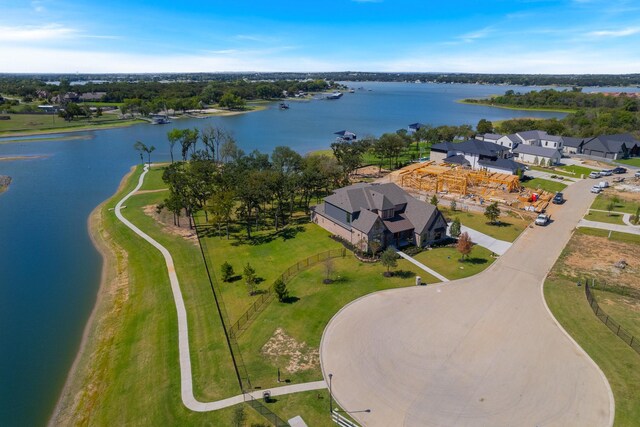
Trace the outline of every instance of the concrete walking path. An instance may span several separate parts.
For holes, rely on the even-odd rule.
[[[511,242],[504,241],[496,239],[490,236],[478,231],[465,226],[461,224],[461,232],[467,232],[471,238],[474,243],[487,249],[498,255],[502,255],[512,246]]]
[[[331,373],[333,396],[340,406],[353,412],[352,416],[363,426],[458,426],[612,426],[615,414],[614,397],[604,373],[578,345],[554,318],[545,301],[543,290],[545,278],[571,237],[574,229],[596,197],[588,191],[591,182],[579,181],[566,189],[568,203],[555,210],[553,223],[546,227],[527,228],[510,249],[483,272],[468,278],[428,286],[386,290],[365,296],[347,305],[334,316],[325,329],[320,346],[321,367],[326,380]]]
[[[187,314],[174,263],[170,252],[163,246],[124,217],[121,212],[124,203],[140,189],[143,184],[145,176],[150,168],[146,164],[143,172],[140,176],[136,187],[118,202],[115,208],[115,215],[121,222],[161,252],[164,258],[171,286],[178,319],[178,337],[181,389],[181,396],[183,403],[188,409],[198,412],[214,411],[244,402],[246,395],[239,395],[218,401],[208,402],[202,402],[195,398],[193,391],[192,376],[188,331]],[[300,392],[327,388],[325,381],[318,381],[309,383],[295,384],[270,389],[272,396],[282,395]],[[262,390],[250,393],[255,399],[262,398]]]
[[[626,225],[606,223],[581,219],[577,225],[577,227],[584,227],[600,229],[625,233],[631,234],[640,235],[640,227],[631,224],[630,222]]]
[[[443,282],[449,282],[449,279],[448,279],[437,272],[421,263],[410,256],[396,249],[397,254],[428,273],[437,278]]]

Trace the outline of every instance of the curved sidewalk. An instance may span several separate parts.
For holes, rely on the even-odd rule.
[[[239,395],[218,401],[202,402],[196,399],[193,392],[192,373],[189,344],[187,314],[173,260],[169,251],[163,246],[124,217],[121,212],[124,203],[140,189],[143,184],[145,176],[150,168],[146,164],[143,172],[140,176],[136,187],[119,201],[115,207],[115,215],[121,222],[161,252],[165,261],[176,308],[178,321],[178,338],[182,402],[188,409],[199,412],[213,411],[235,405],[244,402],[246,395]],[[289,385],[270,389],[272,396],[282,395],[312,390],[325,389],[327,384],[323,381]],[[257,392],[249,393],[255,398],[261,398],[262,390]]]
[[[506,253],[484,272],[470,278],[435,285],[390,290],[368,295],[344,307],[328,324],[321,343],[320,356],[325,379],[332,373],[332,390],[336,401],[364,426],[593,426],[611,426],[614,418],[614,401],[612,391],[602,371],[562,328],[554,318],[546,305],[542,289],[546,276],[570,238],[574,228],[596,197],[588,192],[589,181],[580,181],[565,189],[569,201],[555,211],[553,223],[546,227],[527,228]]]

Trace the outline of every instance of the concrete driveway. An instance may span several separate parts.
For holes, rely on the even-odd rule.
[[[572,231],[595,197],[589,191],[591,181],[581,181],[565,189],[567,203],[553,208],[551,224],[546,227],[529,228],[502,257],[484,272],[474,277],[442,284],[385,291],[364,297],[343,308],[328,324],[322,340],[320,354],[324,378],[329,383],[328,373],[332,374],[331,388],[337,402],[365,426],[609,426],[613,420],[613,395],[602,372],[559,326],[546,308],[541,289],[545,277],[569,239]]]

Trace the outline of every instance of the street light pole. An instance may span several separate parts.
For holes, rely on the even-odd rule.
[[[331,373],[328,374],[329,379],[329,383],[330,399],[330,414],[334,413],[333,412],[332,401],[332,378],[333,374]]]

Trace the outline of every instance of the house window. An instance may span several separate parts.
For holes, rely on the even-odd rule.
[[[347,211],[346,216],[346,223],[349,224],[351,223],[351,219],[352,219],[351,213],[348,213]]]

